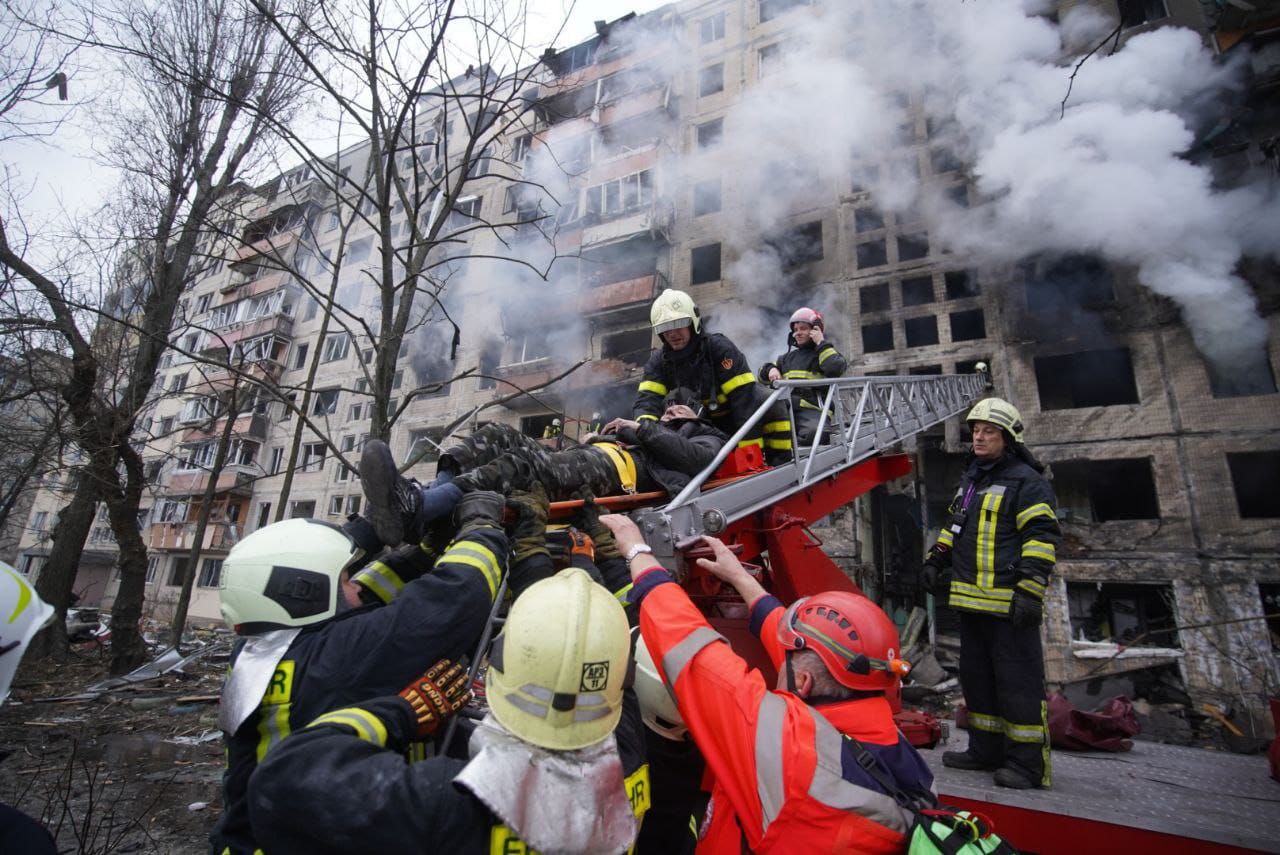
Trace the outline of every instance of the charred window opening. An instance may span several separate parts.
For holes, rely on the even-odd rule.
[[[977,366],[979,362],[984,363],[987,367],[988,375],[991,371],[992,362],[988,357],[976,360],[972,360],[960,361],[955,364],[955,370],[957,374],[970,374],[977,373]]]
[[[1262,348],[1253,353],[1240,356],[1229,364],[1220,366],[1205,359],[1205,365],[1213,397],[1218,398],[1239,397],[1270,394],[1277,392],[1276,382],[1266,349]]]
[[[597,287],[656,274],[660,257],[666,252],[666,242],[643,237],[630,239],[583,252],[577,269],[582,284],[588,287]]]
[[[1120,14],[1122,27],[1126,29],[1142,25],[1150,22],[1167,18],[1169,15],[1165,0],[1118,0],[1118,6]]]
[[[982,339],[986,337],[985,322],[985,317],[982,309],[970,309],[972,310],[959,311],[950,313],[951,340],[955,342]]]
[[[545,431],[555,419],[562,418],[559,414],[552,414],[522,417],[520,421],[520,432],[526,436],[539,439],[543,437]]]
[[[860,308],[863,313],[886,311],[890,308],[890,291],[888,283],[873,284],[860,287]]]
[[[1234,489],[1239,514],[1241,518],[1280,518],[1280,491],[1275,487],[1280,481],[1280,451],[1228,452],[1226,456]]]
[[[884,216],[877,208],[863,207],[855,210],[855,231],[859,234],[882,229],[884,228]]]
[[[479,380],[477,388],[481,391],[496,388],[496,373],[501,360],[502,347],[499,342],[493,341],[481,351],[479,362],[479,371],[483,376]]]
[[[935,296],[933,279],[931,275],[902,280],[901,285],[902,301],[904,306],[924,305],[934,302]]]
[[[929,253],[929,244],[927,235],[923,234],[903,235],[897,238],[898,260],[904,262],[926,258]]]
[[[696,131],[696,141],[698,149],[708,149],[720,144],[723,138],[723,119],[718,118],[698,125]]]
[[[717,178],[698,182],[694,185],[693,194],[693,213],[695,217],[721,211],[721,180]]]
[[[822,221],[818,220],[796,226],[781,238],[766,242],[776,253],[784,270],[789,270],[801,265],[821,260],[824,256]]]
[[[1139,403],[1130,351],[1126,348],[1114,348],[1035,358],[1034,363],[1041,410],[1051,410],[1110,406]]]
[[[1169,585],[1139,585],[1090,582],[1068,582],[1067,589],[1072,636],[1074,640],[1109,641],[1128,645],[1171,648],[1180,648],[1173,605],[1175,601]]]
[[[715,281],[721,279],[721,247],[720,242],[691,249],[691,284],[698,284]]]
[[[932,172],[935,174],[958,171],[963,168],[963,164],[951,149],[945,146],[934,146],[930,153]]]
[[[1271,647],[1275,650],[1280,650],[1280,583],[1264,583],[1259,583],[1259,591],[1263,612],[1266,617],[1267,627],[1271,643]]]
[[[721,92],[724,88],[724,65],[720,63],[700,69],[699,76],[699,96],[704,97]]]
[[[1052,465],[1054,487],[1060,511],[1067,511],[1070,519],[1099,523],[1121,520],[1146,520],[1160,518],[1159,504],[1151,458],[1106,460],[1076,460],[1056,462]]]
[[[864,353],[880,352],[892,350],[894,346],[892,324],[888,322],[861,326],[863,349]]]
[[[908,369],[908,374],[914,376],[939,376],[943,374],[943,369],[941,365],[926,365],[913,367]]]
[[[1051,315],[1073,307],[1089,308],[1106,305],[1114,301],[1114,277],[1109,267],[1099,257],[1088,255],[1070,255],[1054,259],[1032,259],[1022,265],[1026,283],[1027,309],[1034,314]]]
[[[632,365],[644,365],[651,351],[652,334],[648,326],[644,328],[619,332],[604,336],[602,340],[601,355],[603,359],[616,359]]]
[[[760,23],[765,23],[793,9],[811,4],[812,0],[760,0],[759,9],[759,17]]]
[[[964,270],[960,271],[949,271],[944,274],[944,280],[946,299],[953,300],[977,296],[981,294],[976,273],[972,271]]]
[[[945,193],[948,199],[957,206],[965,208],[969,207],[968,187],[962,184],[950,187],[946,189]]]
[[[887,251],[885,238],[858,243],[855,248],[857,267],[863,269],[884,266],[887,262]]]
[[[904,326],[907,347],[918,347],[938,344],[939,340],[937,319],[933,314],[904,320]]]

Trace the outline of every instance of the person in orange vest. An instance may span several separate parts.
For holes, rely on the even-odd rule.
[[[787,608],[764,590],[719,539],[704,537],[716,557],[699,559],[699,565],[736,588],[750,607],[750,626],[781,666],[775,688],[731,649],[652,554],[633,521],[621,515],[601,516],[629,563],[633,584],[628,600],[639,607],[641,633],[713,778],[712,797],[699,833],[698,852],[776,851],[905,853],[914,817],[879,782],[892,782],[899,791],[931,799],[933,779],[923,759],[896,729],[886,695],[909,666],[897,658],[898,635],[890,619],[869,599],[853,593],[833,591],[802,598]],[[859,757],[872,758],[877,768],[873,775],[859,764]]]

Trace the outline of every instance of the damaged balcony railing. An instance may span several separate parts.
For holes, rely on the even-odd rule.
[[[717,531],[727,524],[758,511],[818,481],[872,457],[907,438],[960,413],[983,395],[988,383],[986,373],[930,376],[850,377],[827,380],[775,381],[772,391],[748,421],[731,438],[709,467],[696,477],[659,513],[668,521],[678,549],[706,531]],[[745,479],[703,492],[702,486],[736,446],[779,402],[790,411],[792,390],[799,388],[821,389],[822,407],[816,438],[803,446],[798,443],[793,427],[794,460]],[[704,511],[713,516],[704,521]]]

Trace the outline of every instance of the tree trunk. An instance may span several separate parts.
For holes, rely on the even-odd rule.
[[[117,540],[120,581],[112,608],[111,641],[112,658],[110,668],[112,674],[125,674],[147,661],[147,651],[140,627],[144,599],[147,562],[147,549],[138,524],[138,513],[145,480],[141,457],[123,438],[94,457],[94,470],[103,486],[102,497],[107,506],[110,523]],[[109,465],[113,460],[124,466],[124,484],[120,482],[119,471],[115,465]],[[133,432],[131,424],[126,434]]]
[[[34,638],[26,653],[27,658],[40,658],[67,650],[66,615],[85,542],[93,523],[97,499],[95,484],[86,472],[80,472],[76,488],[71,500],[61,512],[53,531],[50,553],[35,582],[36,593],[55,610],[55,619]]]

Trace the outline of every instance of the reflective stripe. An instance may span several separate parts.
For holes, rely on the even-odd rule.
[[[1056,563],[1056,550],[1054,545],[1050,543],[1034,540],[1030,540],[1023,543],[1020,556],[1025,557],[1039,558],[1050,563]]]
[[[952,608],[961,608],[973,611],[979,611],[997,614],[1008,614],[1010,606],[1006,603],[982,599],[977,599],[953,593],[948,596],[948,606]]]
[[[937,543],[950,548],[954,543],[954,534],[948,529],[943,529],[940,533],[938,537]]]
[[[1041,701],[1041,723],[1044,733],[1044,737],[1042,741],[1042,757],[1044,770],[1040,786],[1047,788],[1052,786],[1052,772],[1051,741],[1048,734],[1047,713],[1047,701]]]
[[[1038,503],[1029,507],[1017,514],[1016,519],[1016,528],[1021,529],[1032,519],[1039,516],[1046,516],[1052,519],[1056,520],[1056,516],[1052,508],[1046,503]]]
[[[609,457],[617,472],[623,490],[628,494],[636,492],[637,480],[637,470],[633,457],[627,452],[614,443],[599,443],[593,443],[593,447],[602,451]]]
[[[637,417],[637,421],[652,420],[657,421],[658,417],[654,415],[648,414],[643,414]]]
[[[753,439],[745,439],[740,441],[736,447],[740,448],[750,447],[754,446],[763,448],[764,443],[762,439],[758,438]]]
[[[1043,599],[1046,589],[1044,585],[1031,579],[1023,579],[1018,582],[1017,587],[1039,598]]]
[[[667,396],[668,390],[666,386],[658,382],[648,380],[644,380],[639,383],[638,389],[639,393],[648,392],[661,396]]]
[[[374,714],[366,710],[358,708],[346,708],[321,715],[307,726],[308,729],[323,725],[339,725],[351,728],[360,739],[385,748],[387,740],[387,732],[385,724]]]
[[[1005,721],[999,717],[979,713],[969,710],[967,713],[970,726],[982,731],[996,733],[1004,733],[1005,729]]]
[[[1012,599],[1013,592],[1012,588],[985,588],[954,580],[951,585],[952,591],[963,595],[992,600],[1007,602]]]
[[[706,646],[717,641],[728,642],[723,636],[709,627],[704,626],[693,630],[663,656],[663,669],[669,686],[674,687],[680,674],[696,654]]]
[[[838,352],[832,347],[822,350],[818,355],[818,361],[820,365],[822,363],[831,356],[838,355]]]
[[[1016,724],[1005,721],[1005,733],[1012,741],[1024,743],[1040,743],[1046,738],[1046,732],[1044,727],[1037,725],[1028,725]]]
[[[469,541],[465,541],[451,546],[445,551],[438,563],[451,563],[467,565],[480,570],[489,588],[490,600],[494,599],[501,576],[500,566],[493,552],[481,544]]]
[[[977,555],[976,580],[979,586],[990,588],[995,586],[995,544],[998,521],[998,511],[1004,495],[993,490],[983,496],[977,540]]]
[[[389,603],[404,589],[404,583],[400,576],[390,567],[382,562],[377,561],[359,571],[355,576],[352,581],[367,588],[384,603]]]
[[[786,702],[771,692],[766,692],[762,699],[757,719],[754,748],[756,767],[757,793],[761,806],[762,831],[766,831],[781,810],[785,800],[784,766],[782,752],[783,734],[786,712]]]
[[[764,447],[769,449],[784,450],[789,450],[793,447],[790,439],[776,439],[770,438],[763,441]]]
[[[763,425],[762,433],[789,433],[791,429],[791,422],[788,420],[780,420],[778,421],[768,422]]]
[[[752,373],[746,372],[733,377],[721,384],[720,388],[725,396],[730,394],[737,389],[745,385],[751,384],[755,382],[755,378]]]
[[[813,777],[807,794],[816,801],[833,809],[853,812],[901,834],[906,834],[912,822],[911,816],[899,806],[891,796],[855,784],[843,778],[842,761],[844,737],[817,710],[805,705],[815,724],[815,751],[816,763]]]
[[[626,586],[616,591],[614,595],[617,600],[625,606],[629,604],[628,596],[632,589],[634,583],[628,583]]]
[[[789,370],[783,375],[785,379],[801,380],[810,379],[822,379],[823,375],[821,373],[807,370]]]

